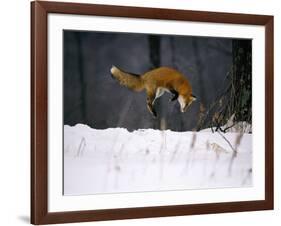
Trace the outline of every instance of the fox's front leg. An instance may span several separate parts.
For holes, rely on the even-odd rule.
[[[154,108],[153,109],[153,104],[155,97],[155,93],[147,93],[147,107],[148,109],[154,117],[157,117],[157,114]]]

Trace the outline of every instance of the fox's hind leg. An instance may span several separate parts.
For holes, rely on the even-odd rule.
[[[154,92],[152,93],[147,93],[147,107],[148,109],[154,117],[157,117],[157,114],[154,108],[153,107],[153,103],[155,98],[155,94]]]

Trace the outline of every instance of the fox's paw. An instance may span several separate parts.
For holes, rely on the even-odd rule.
[[[171,97],[170,102],[177,100],[179,96],[179,94],[176,90],[172,89],[170,91],[172,94],[172,99]]]
[[[178,99],[178,93],[173,94],[175,95],[170,99],[170,102],[174,101]]]
[[[152,110],[149,109],[149,111],[151,114],[153,118],[157,118],[157,114],[156,111]]]
[[[153,104],[147,104],[147,107],[149,111],[152,115],[155,119],[157,116],[157,114],[152,105]]]

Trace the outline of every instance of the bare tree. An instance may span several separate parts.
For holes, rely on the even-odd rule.
[[[214,102],[212,103],[204,113],[204,116],[200,118],[200,122],[198,124],[197,130],[208,127],[215,128],[216,131],[227,132],[227,130],[234,126],[239,122],[244,121],[250,124],[252,123],[252,54],[252,42],[248,40],[232,40],[232,47],[233,63],[229,72],[226,76],[226,78],[222,85],[223,89],[218,92],[218,95]],[[231,119],[232,123],[225,128],[221,128],[230,120]]]

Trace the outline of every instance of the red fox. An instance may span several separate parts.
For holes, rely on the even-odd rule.
[[[174,69],[167,67],[160,67],[147,72],[141,75],[138,75],[131,73],[126,72],[112,65],[111,72],[112,76],[118,80],[121,85],[125,86],[134,91],[140,91],[145,90],[147,95],[147,107],[154,117],[158,117],[153,107],[155,100],[164,94],[164,92],[168,92],[174,94],[170,101],[178,100],[180,106],[181,112],[185,112],[190,105],[196,98],[192,93],[192,89],[190,84],[188,80],[178,71]]]

